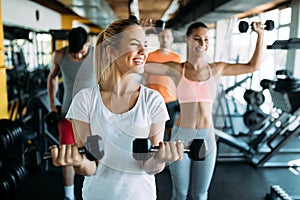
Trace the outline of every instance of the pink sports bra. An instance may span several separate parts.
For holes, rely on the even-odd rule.
[[[176,89],[177,97],[179,103],[183,103],[202,102],[213,103],[213,96],[209,86],[210,86],[209,82],[213,81],[213,77],[209,66],[208,66],[210,74],[210,76],[208,80],[204,81],[201,82],[188,80],[185,76],[185,66],[184,64],[183,68],[181,80],[179,82]]]

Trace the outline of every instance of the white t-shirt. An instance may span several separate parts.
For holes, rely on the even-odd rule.
[[[168,120],[169,118],[164,101],[160,94],[156,91],[145,87],[141,85],[140,94],[134,107],[125,113],[119,114],[115,114],[107,109],[102,100],[100,93],[99,86],[83,89],[75,95],[66,117],[69,119],[76,119],[90,124],[91,131],[92,135],[99,135],[102,139],[104,150],[104,156],[99,163],[96,173],[94,175],[85,177],[83,188],[83,198],[86,200],[100,199],[107,200],[127,200],[136,200],[147,199],[152,200],[156,199],[156,194],[155,179],[154,175],[149,175],[143,168],[142,161],[135,160],[132,156],[132,143],[135,138],[148,138],[151,125],[155,123]]]

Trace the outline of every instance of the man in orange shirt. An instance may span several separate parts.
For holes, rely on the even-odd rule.
[[[165,130],[165,140],[169,140],[172,128],[176,118],[179,111],[179,105],[177,101],[176,94],[176,87],[172,79],[168,76],[161,76],[149,75],[145,73],[143,76],[143,83],[149,87],[149,88],[157,90],[163,97],[167,107],[170,118],[166,123]],[[162,63],[171,61],[181,63],[182,61],[181,56],[175,52],[171,50],[174,39],[171,29],[165,29],[158,34],[158,38],[160,43],[160,48],[150,53],[149,53],[148,57],[147,62],[153,62]]]

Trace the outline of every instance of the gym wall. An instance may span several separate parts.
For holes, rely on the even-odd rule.
[[[3,24],[20,26],[41,31],[47,31],[51,28],[52,29],[61,29],[61,15],[58,13],[47,8],[30,1],[18,0],[2,0],[2,8]],[[36,17],[36,12],[38,12],[39,18]]]

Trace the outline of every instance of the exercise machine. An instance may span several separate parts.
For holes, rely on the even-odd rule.
[[[229,154],[225,155],[219,154],[219,160],[230,160],[239,156],[244,160],[248,161],[256,167],[265,167],[288,166],[288,164],[276,163],[267,163],[273,156],[284,151],[280,151],[285,144],[300,133],[300,101],[299,103],[300,95],[300,80],[292,77],[287,73],[282,71],[276,72],[277,78],[275,81],[267,80],[263,80],[265,85],[270,92],[274,106],[273,111],[268,119],[268,125],[258,134],[254,136],[247,141],[224,132],[221,130],[216,130],[216,134],[218,141],[227,145],[239,151],[238,156]],[[295,148],[297,149],[286,153],[299,153],[300,149]],[[286,75],[286,78],[278,78],[282,75]],[[265,84],[266,81],[270,84]],[[262,123],[266,123],[263,120]]]
[[[217,126],[217,128],[220,128],[228,130],[233,135],[239,135],[236,132],[233,121],[234,116],[235,117],[241,117],[242,115],[238,113],[236,102],[233,100],[234,111],[236,114],[231,114],[230,103],[228,97],[229,93],[238,87],[239,87],[245,83],[250,79],[252,79],[252,75],[247,75],[246,77],[226,89],[223,88],[223,85],[220,85],[220,91],[217,93],[219,94],[216,99],[217,99],[215,106],[215,108],[213,114],[213,120]]]
[[[46,116],[50,113],[50,106],[47,88],[38,92],[29,99],[27,106],[28,111],[27,115],[28,119],[25,125],[29,127],[29,130],[36,132],[37,136],[33,139],[31,143],[27,145],[24,151],[24,155],[26,155],[23,159],[25,164],[29,169],[31,165],[32,166],[36,166],[42,164],[41,167],[44,170],[48,170],[49,167],[47,162],[42,163],[40,158],[42,156],[38,155],[48,151],[48,147],[51,145],[59,145],[59,138],[58,133],[54,132],[50,129],[45,121]],[[56,98],[56,105],[60,106],[60,103]]]

